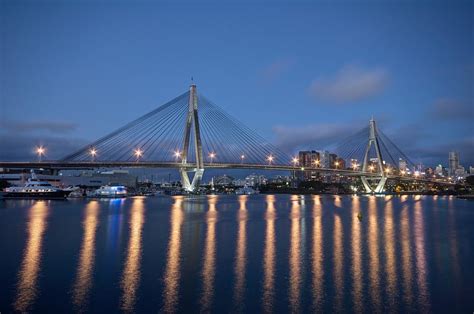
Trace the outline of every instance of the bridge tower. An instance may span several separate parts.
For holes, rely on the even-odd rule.
[[[198,112],[198,98],[195,83],[190,86],[188,109],[186,120],[184,139],[182,154],[182,165],[179,169],[182,185],[185,190],[189,192],[195,192],[199,187],[204,171],[204,163],[203,159],[202,146],[199,123]],[[192,131],[194,138],[194,145],[196,162],[195,167],[190,169],[187,165],[188,155]],[[187,172],[194,172],[194,176],[191,180]]]
[[[380,149],[375,120],[372,118],[369,122],[369,140],[365,152],[362,169],[362,172],[367,172],[369,165],[369,151],[373,145],[376,153],[377,161],[377,171],[381,177],[378,183],[375,188],[371,186],[366,176],[362,176],[361,179],[367,193],[382,193],[384,190],[384,188],[387,178],[384,172],[382,154]]]

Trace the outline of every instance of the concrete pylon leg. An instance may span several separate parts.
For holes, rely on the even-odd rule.
[[[362,175],[361,180],[365,189],[366,193],[372,193],[374,192],[369,183],[366,177]]]
[[[188,110],[185,129],[182,157],[182,165],[184,166],[179,169],[183,189],[189,192],[196,192],[198,189],[201,182],[204,171],[204,166],[200,133],[198,114],[198,102],[196,89],[196,85],[192,84],[190,88],[190,92],[188,106]],[[186,167],[190,141],[191,131],[194,133],[194,145],[196,160],[196,166],[194,169],[194,176],[191,182]]]
[[[369,140],[366,149],[364,157],[362,172],[367,172],[368,165],[370,148],[374,146],[377,158],[377,167],[380,174],[381,178],[376,187],[372,188],[368,181],[366,176],[362,176],[361,180],[366,191],[366,193],[384,193],[384,188],[387,178],[384,174],[382,154],[380,148],[378,140],[376,127],[375,120],[372,118],[369,123]]]

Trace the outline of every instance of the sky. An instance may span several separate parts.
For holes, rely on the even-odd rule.
[[[474,164],[474,6],[473,1],[340,1],[328,2],[310,1],[174,2],[142,1],[20,1],[2,0],[0,8],[0,160],[35,160],[34,146],[45,145],[49,159],[60,158],[150,111],[188,90],[192,76],[199,92],[282,149],[292,155],[300,149],[322,149],[351,135],[365,127],[372,115],[382,130],[415,162],[431,166],[440,163],[447,166],[448,151],[460,151],[461,164],[467,167]]]

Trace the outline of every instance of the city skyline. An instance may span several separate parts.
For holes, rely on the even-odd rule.
[[[33,148],[40,144],[46,146],[50,158],[59,158],[153,109],[187,89],[192,76],[203,93],[233,115],[290,154],[306,149],[324,149],[331,142],[365,126],[372,115],[379,121],[379,125],[415,162],[433,166],[440,163],[447,166],[448,152],[460,151],[460,163],[467,168],[474,163],[472,126],[472,90],[474,73],[471,2],[403,5],[391,4],[380,6],[367,2],[330,6],[300,3],[291,7],[283,2],[268,9],[261,4],[236,7],[231,5],[161,5],[148,3],[115,5],[100,3],[96,5],[2,1],[2,43],[10,48],[2,52],[1,138],[3,159],[34,160]],[[183,19],[171,19],[178,11],[182,13]]]

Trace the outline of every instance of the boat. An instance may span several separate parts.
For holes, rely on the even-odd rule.
[[[25,184],[24,186],[18,186],[5,188],[1,195],[2,198],[35,199],[66,199],[73,189],[61,189],[56,187],[52,185],[46,181],[39,181],[34,172],[32,170],[31,176]]]
[[[89,197],[106,198],[120,198],[125,197],[129,194],[125,186],[121,185],[105,185],[94,191],[90,194],[88,195]]]
[[[235,190],[235,193],[238,195],[247,195],[258,194],[259,192],[259,191],[248,186],[244,186],[244,187],[239,188]]]

